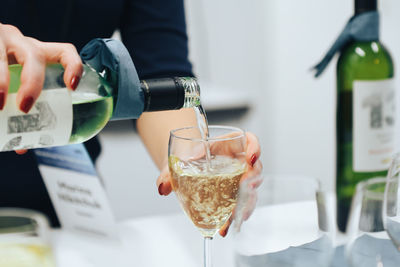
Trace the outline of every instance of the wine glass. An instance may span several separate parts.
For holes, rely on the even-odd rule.
[[[55,267],[55,263],[50,244],[49,233],[49,227],[48,220],[42,214],[30,210],[22,209],[0,208],[0,267]]]
[[[254,192],[251,188],[246,186],[247,180],[242,182],[235,212],[235,220],[233,224],[235,267],[295,267],[299,266],[316,267],[326,267],[330,266],[334,250],[335,224],[335,199],[333,194],[322,191],[318,180],[311,177],[295,175],[265,175],[263,182],[257,190],[258,200],[254,211],[247,221],[241,224],[242,213],[246,211],[247,203],[252,201]]]
[[[184,211],[204,237],[204,263],[206,267],[210,267],[212,263],[211,258],[211,241],[217,232],[227,221],[231,216],[236,203],[241,178],[246,170],[245,152],[246,140],[244,132],[240,129],[234,127],[220,126],[209,126],[207,140],[201,139],[201,133],[198,127],[190,127],[182,128],[171,131],[169,145],[169,166],[172,179],[172,187]]]
[[[400,251],[400,192],[399,188],[400,168],[400,153],[394,156],[390,167],[387,176],[385,193],[383,213],[384,223],[385,228],[389,236],[398,250]]]
[[[386,183],[386,178],[382,177],[377,177],[365,181],[359,182],[356,187],[356,191],[352,203],[347,229],[349,241],[346,247],[346,257],[348,262],[351,267],[375,267],[379,266],[390,267],[400,266],[400,254],[393,245],[384,227],[383,220],[383,207]]]

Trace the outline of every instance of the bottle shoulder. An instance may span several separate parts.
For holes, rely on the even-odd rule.
[[[338,78],[352,80],[359,79],[368,80],[389,78],[393,77],[394,71],[394,65],[390,53],[384,45],[376,40],[371,42],[354,42],[348,45],[342,52],[338,60],[337,67]]]
[[[357,69],[359,67],[364,66],[368,66],[368,68],[387,68],[387,70],[393,72],[393,61],[391,57],[390,53],[386,47],[382,43],[377,41],[371,42],[353,42],[346,47],[342,52],[338,60],[338,68],[344,67],[345,65],[349,68]]]

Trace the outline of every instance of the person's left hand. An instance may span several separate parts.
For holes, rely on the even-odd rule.
[[[261,176],[262,168],[262,164],[260,160],[259,160],[261,152],[260,146],[257,137],[253,134],[247,131],[246,136],[246,154],[247,172],[243,176],[241,181],[247,180],[246,186],[251,188],[253,192],[252,197],[247,200],[245,211],[242,216],[241,220],[247,220],[250,216],[255,207],[257,197],[256,192],[256,188],[260,185],[262,181]],[[161,173],[157,180],[157,185],[159,194],[165,196],[170,194],[172,190],[171,181],[171,177],[168,165],[166,165],[161,172]],[[232,215],[219,232],[221,236],[225,237],[228,231],[229,227],[232,222],[234,216]]]

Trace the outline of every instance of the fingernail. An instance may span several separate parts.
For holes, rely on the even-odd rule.
[[[220,235],[223,237],[225,237],[227,233],[227,230],[225,229],[220,231]]]
[[[256,154],[253,154],[251,157],[251,159],[250,161],[252,168],[257,160],[257,158]]]
[[[3,110],[5,102],[5,93],[4,91],[0,91],[0,110]]]
[[[34,101],[33,97],[29,96],[27,97],[25,97],[22,101],[20,105],[20,110],[24,112],[24,113],[28,113],[31,108],[32,108]]]
[[[76,90],[77,87],[79,83],[80,79],[80,77],[78,76],[74,76],[71,80],[71,89]]]
[[[163,189],[163,183],[161,183],[158,188],[159,195],[164,195],[163,192],[164,194]]]

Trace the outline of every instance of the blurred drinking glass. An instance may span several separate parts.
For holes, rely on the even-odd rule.
[[[55,267],[55,263],[50,245],[49,234],[49,227],[47,219],[41,214],[34,211],[22,209],[14,209],[2,208],[0,211],[0,267]]]
[[[400,169],[400,154],[396,154],[393,158],[393,160],[387,176],[384,203],[384,211],[383,215],[385,228],[398,251],[400,251],[400,193],[399,189]]]
[[[241,184],[237,208],[235,212],[235,221],[234,225],[235,261],[237,267],[289,267],[296,266],[319,267],[330,266],[334,249],[333,240],[335,231],[334,204],[334,196],[322,192],[317,180],[306,177],[293,177],[267,176],[258,190],[258,200],[254,213],[241,225],[243,215],[246,219],[246,208],[254,197],[255,191]]]
[[[383,221],[383,203],[386,184],[386,178],[382,177],[378,177],[357,183],[356,192],[353,199],[347,230],[349,241],[346,247],[346,254],[348,262],[351,267],[389,267],[400,266],[400,254],[393,245],[387,233],[384,228]]]

